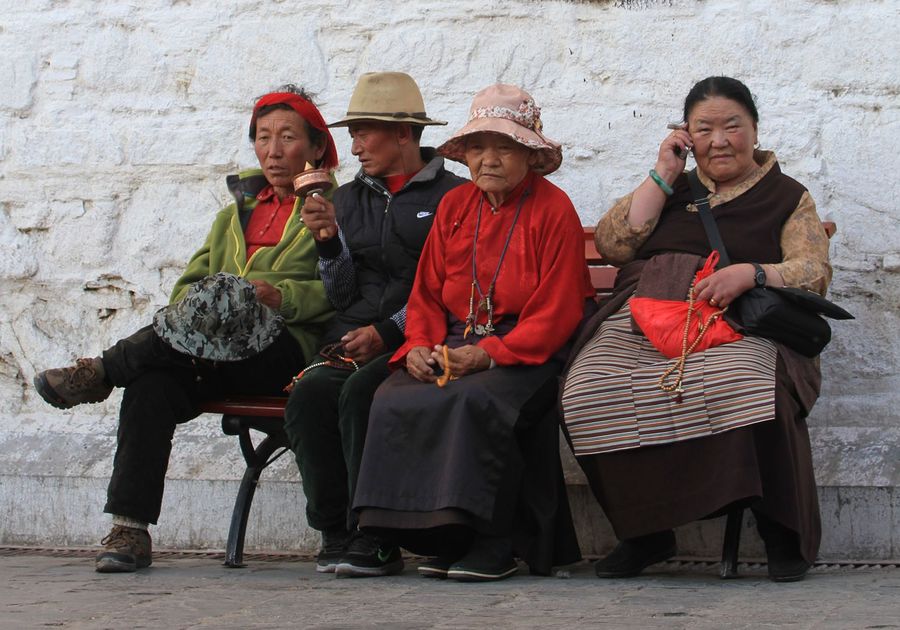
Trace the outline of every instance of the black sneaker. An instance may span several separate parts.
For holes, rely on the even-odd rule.
[[[448,576],[448,572],[451,566],[457,562],[458,558],[454,557],[435,557],[421,563],[417,569],[418,573],[423,577],[429,578],[446,579]]]
[[[447,578],[465,582],[472,582],[495,581],[510,577],[518,571],[518,565],[513,555],[513,547],[512,542],[509,538],[479,536],[473,543],[470,549],[463,558],[452,564],[447,571]]]
[[[350,532],[343,530],[322,531],[322,546],[317,556],[316,571],[323,573],[334,573],[338,563],[345,553],[350,539]]]
[[[336,566],[335,572],[338,577],[370,577],[391,575],[401,572],[404,566],[399,547],[387,544],[382,538],[366,533],[357,530],[351,537],[346,551]]]
[[[646,568],[652,565],[669,559],[676,554],[676,544],[674,532],[669,530],[622,541],[617,546],[610,554],[595,563],[594,567],[597,576],[601,578],[621,578],[637,576]]]

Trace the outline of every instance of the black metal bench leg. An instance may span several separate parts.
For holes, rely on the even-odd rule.
[[[260,475],[266,466],[270,463],[269,459],[275,450],[282,445],[271,437],[266,437],[255,450],[253,459],[248,461],[235,501],[226,547],[226,556],[224,565],[230,568],[242,568],[246,566],[243,562],[243,551],[246,529],[250,510]]]
[[[722,558],[720,568],[720,577],[724,579],[729,579],[738,577],[738,559],[741,531],[743,520],[744,508],[736,508],[727,513],[727,517],[722,552]]]

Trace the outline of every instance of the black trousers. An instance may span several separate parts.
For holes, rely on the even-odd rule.
[[[174,350],[161,340],[149,325],[104,351],[102,358],[109,383],[125,389],[120,410],[116,452],[104,512],[156,524],[160,513],[166,472],[176,425],[199,416],[198,406],[201,402],[230,395],[283,395],[283,388],[306,363],[302,349],[286,330],[263,352],[246,360],[231,362],[212,362],[194,359]]]
[[[377,388],[390,374],[387,364],[392,353],[387,353],[362,366],[357,372],[324,366],[310,369],[296,385],[291,393],[285,412],[285,428],[300,471],[307,502],[307,518],[309,526],[320,531],[356,527],[356,516],[350,510],[363,452],[371,404]]]

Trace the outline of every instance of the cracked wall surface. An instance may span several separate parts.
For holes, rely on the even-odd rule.
[[[823,394],[810,419],[819,483],[824,486],[895,487],[900,483],[900,303],[900,101],[900,47],[895,43],[900,4],[889,1],[642,0],[638,1],[445,1],[397,2],[308,0],[304,3],[196,0],[138,3],[32,0],[4,7],[0,35],[0,245],[0,464],[7,488],[11,475],[105,478],[111,466],[119,393],[105,403],[62,413],[43,404],[30,388],[34,372],[93,355],[148,321],[203,238],[217,209],[228,201],[224,176],[256,162],[246,132],[253,97],[289,80],[311,89],[328,121],[343,116],[357,75],[368,70],[408,71],[421,85],[429,114],[451,124],[425,129],[424,144],[436,145],[465,122],[472,94],[496,80],[520,84],[532,93],[541,107],[546,134],[564,144],[564,164],[550,179],[570,194],[585,225],[594,224],[606,208],[646,177],[669,121],[680,119],[682,99],[694,81],[715,73],[743,78],[759,101],[761,146],[777,151],[783,170],[808,187],[823,218],[839,223],[830,247],[835,273],[830,296],[858,317],[834,326],[834,340],[823,355]],[[221,436],[217,419],[208,417],[178,428],[169,476],[176,480],[233,480],[241,475],[235,440]],[[342,162],[337,180],[347,182],[356,170],[345,130],[335,134]],[[298,479],[287,457],[268,475],[277,480]],[[100,511],[102,491],[92,507]]]

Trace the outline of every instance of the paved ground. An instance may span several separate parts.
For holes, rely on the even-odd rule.
[[[765,578],[765,567],[741,565],[742,579],[723,581],[717,578],[715,565],[674,563],[659,564],[639,579],[597,580],[587,562],[573,566],[566,577],[540,578],[520,575],[496,584],[465,584],[419,578],[412,559],[401,576],[373,579],[340,579],[315,573],[312,563],[295,559],[253,560],[245,570],[225,569],[216,559],[197,556],[159,557],[151,568],[131,575],[95,574],[89,557],[54,557],[8,550],[0,556],[0,572],[6,585],[0,591],[0,628],[311,628],[332,629],[355,628],[661,628],[900,628],[900,568],[817,566],[803,583],[774,585]]]

